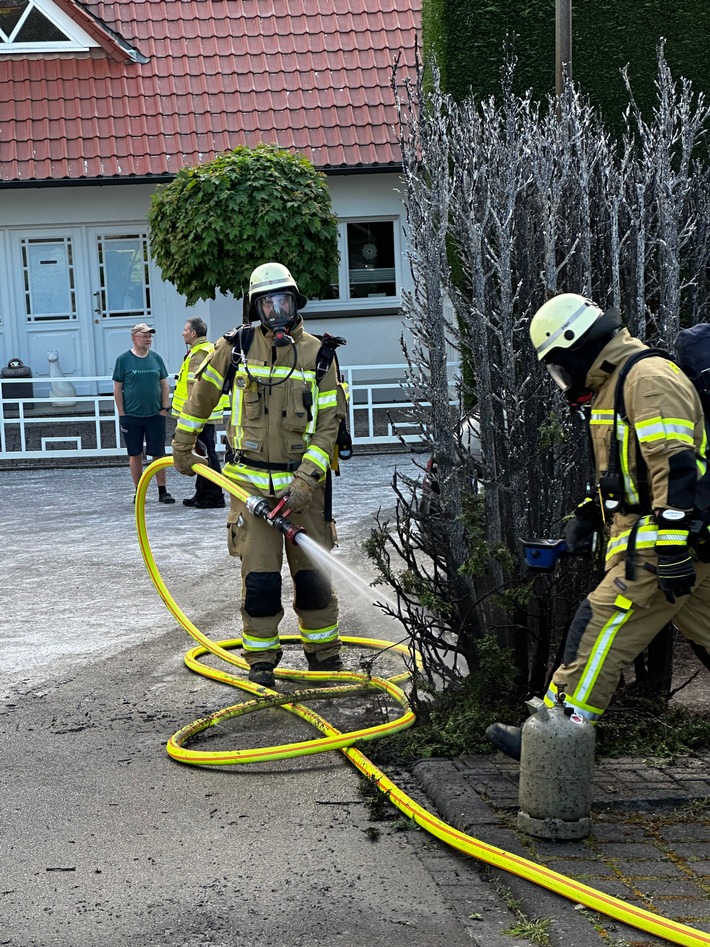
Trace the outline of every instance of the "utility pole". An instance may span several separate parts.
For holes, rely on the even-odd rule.
[[[559,99],[563,91],[565,74],[571,79],[572,75],[572,0],[556,0],[556,94]]]

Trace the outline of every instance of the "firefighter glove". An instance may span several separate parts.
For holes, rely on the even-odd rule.
[[[175,469],[181,474],[188,476],[196,476],[196,471],[193,470],[193,464],[204,461],[195,451],[196,437],[179,430],[177,430],[172,441],[173,463]]]
[[[580,505],[574,515],[567,520],[564,529],[564,539],[569,555],[592,555],[596,545],[596,535],[598,527],[591,522],[579,515]]]
[[[314,491],[318,482],[317,478],[303,472],[299,468],[294,475],[293,481],[288,488],[279,494],[280,497],[287,497],[286,505],[290,512],[296,514],[304,512],[310,505]]]
[[[659,588],[663,591],[667,600],[673,604],[677,598],[690,594],[696,581],[695,565],[688,546],[689,532],[686,523],[686,514],[681,511],[671,510],[661,510],[656,513],[657,530],[656,551],[658,559],[657,574]]]

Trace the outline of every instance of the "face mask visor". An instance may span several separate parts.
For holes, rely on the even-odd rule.
[[[278,329],[286,330],[294,323],[296,314],[296,302],[293,294],[287,292],[264,296],[256,301],[256,308],[260,321],[267,329],[274,330]]]
[[[571,376],[566,368],[559,364],[553,363],[547,363],[545,367],[553,380],[562,391],[563,393],[567,393],[573,386],[574,382]]]

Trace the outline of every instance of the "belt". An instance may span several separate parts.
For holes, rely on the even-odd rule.
[[[295,472],[300,466],[300,461],[287,462],[283,463],[276,463],[264,462],[245,457],[244,455],[238,453],[234,455],[233,464],[240,464],[258,469],[273,471],[288,472]]]

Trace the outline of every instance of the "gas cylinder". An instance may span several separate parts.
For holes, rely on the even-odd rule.
[[[593,726],[582,716],[558,701],[553,707],[542,706],[523,724],[520,767],[518,827],[530,835],[544,838],[564,840],[580,839],[590,835],[595,742]]]

